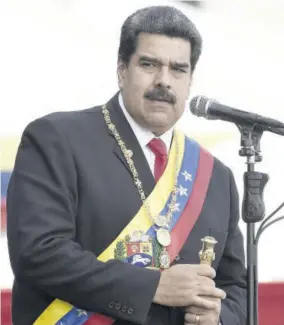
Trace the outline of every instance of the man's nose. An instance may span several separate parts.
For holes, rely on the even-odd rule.
[[[161,67],[157,73],[155,83],[156,86],[170,89],[171,87],[170,78],[170,74],[168,68],[168,67],[163,66],[165,67]]]

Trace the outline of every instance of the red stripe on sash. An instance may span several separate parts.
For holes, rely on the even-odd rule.
[[[99,314],[94,314],[94,315],[90,317],[86,323],[83,324],[86,325],[110,325],[114,323],[115,321],[116,320],[109,317]]]
[[[171,233],[171,244],[168,249],[170,255],[171,261],[178,255],[180,251],[188,237],[196,222],[201,212],[206,196],[209,184],[211,179],[213,168],[214,163],[214,159],[212,155],[205,150],[200,147],[200,155],[198,169],[195,182],[192,191],[191,195],[183,212],[177,223],[173,229]]]
[[[178,255],[186,240],[194,226],[201,212],[206,196],[209,184],[211,179],[213,168],[214,163],[214,159],[212,155],[205,150],[200,147],[200,153],[198,169],[191,195],[183,212],[177,223],[173,229],[171,233],[171,244],[168,250],[172,261]],[[114,324],[115,320],[109,317],[99,314],[95,314],[83,325],[109,325]]]

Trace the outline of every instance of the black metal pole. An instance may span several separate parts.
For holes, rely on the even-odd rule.
[[[247,315],[248,325],[257,325],[256,314],[257,313],[256,308],[257,290],[256,285],[257,287],[256,279],[257,267],[255,262],[256,256],[256,248],[254,243],[255,231],[255,225],[252,223],[248,223],[247,226],[247,279],[248,283],[247,292]]]
[[[256,253],[255,236],[255,223],[248,222],[247,225],[247,279],[248,283],[247,292],[247,319],[248,325],[258,325],[257,318],[257,310],[256,306],[257,294],[257,281],[256,277],[257,273]],[[250,162],[254,157],[248,157],[248,164],[247,172],[254,172],[254,162]],[[245,185],[244,191],[248,190]],[[242,216],[245,218],[248,216]],[[244,210],[247,212],[247,209]]]

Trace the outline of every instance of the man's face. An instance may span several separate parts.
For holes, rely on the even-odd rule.
[[[171,38],[167,36],[155,34],[141,33],[139,36],[136,52],[132,55],[130,62],[127,66],[120,59],[118,63],[119,84],[127,111],[140,125],[150,130],[154,133],[158,135],[162,134],[172,127],[181,116],[184,110],[186,101],[189,95],[189,91],[191,80],[191,69],[190,65],[191,47],[189,42],[180,38]]]

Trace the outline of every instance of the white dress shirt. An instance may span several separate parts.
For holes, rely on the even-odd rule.
[[[157,138],[152,132],[144,128],[137,123],[128,112],[125,107],[122,97],[121,93],[119,93],[119,98],[118,96],[119,103],[125,116],[133,131],[143,151],[152,172],[154,174],[155,155],[147,145],[148,145],[150,141],[154,138]],[[171,128],[159,137],[165,144],[167,149],[168,154],[170,149],[173,133],[173,128]]]

